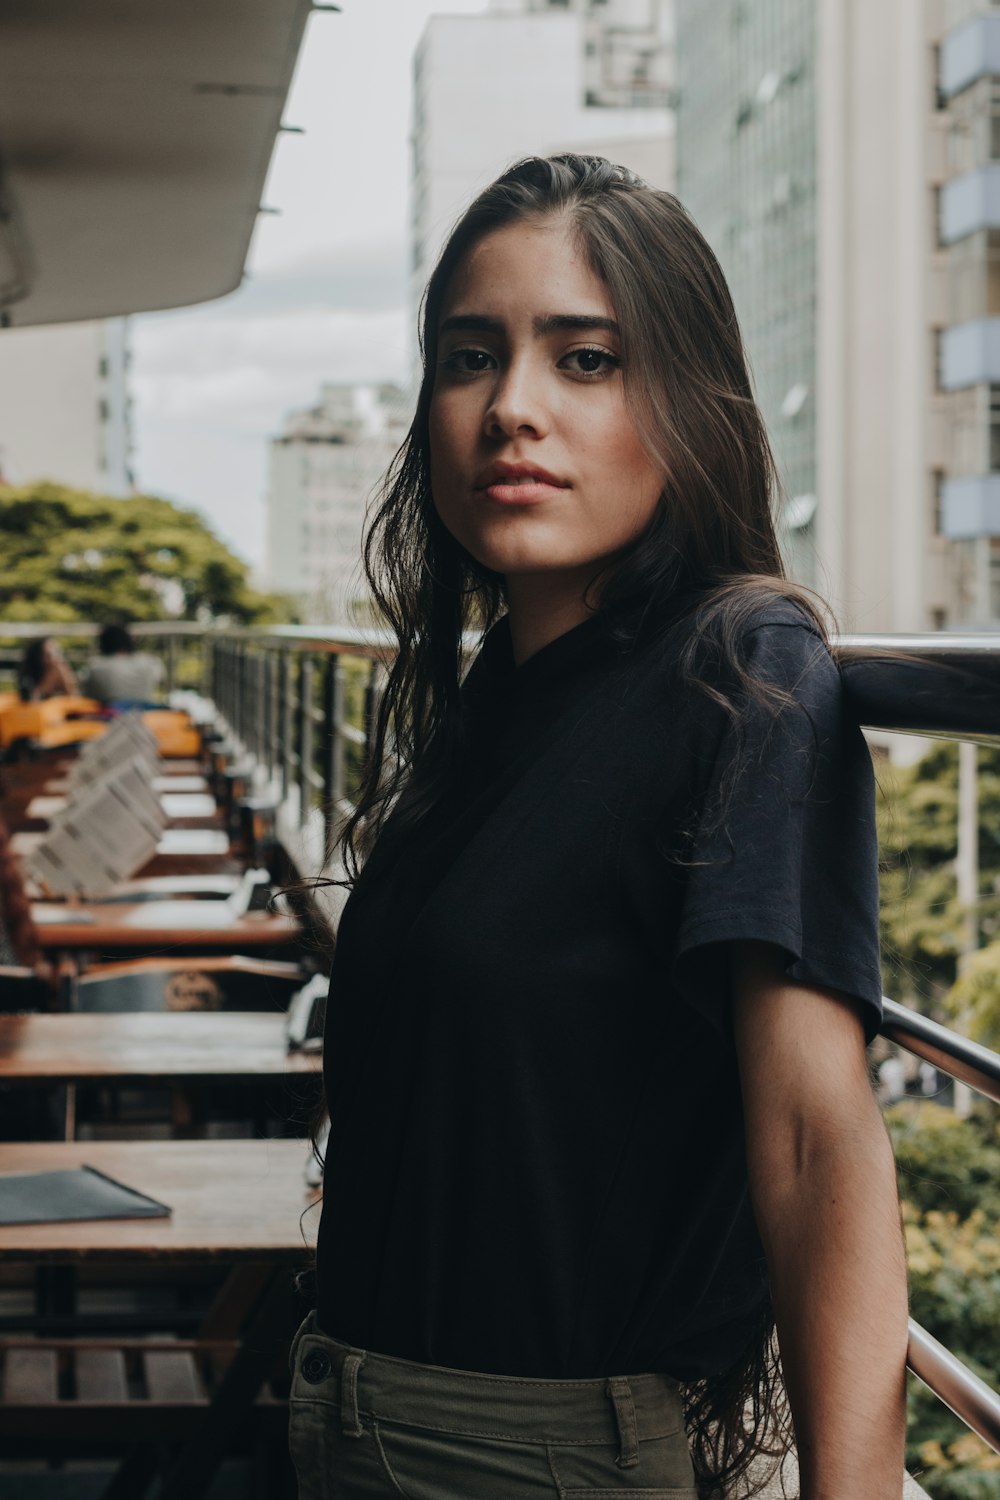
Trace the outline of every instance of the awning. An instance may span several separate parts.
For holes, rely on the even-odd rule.
[[[12,326],[90,319],[202,302],[239,286],[289,85],[311,7],[310,0],[0,0],[0,309]]]

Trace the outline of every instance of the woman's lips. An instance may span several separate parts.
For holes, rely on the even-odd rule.
[[[550,498],[568,487],[532,478],[521,480],[499,480],[484,487],[482,492],[495,502],[502,505],[533,505]]]

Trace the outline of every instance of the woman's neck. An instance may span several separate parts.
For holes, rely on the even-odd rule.
[[[594,613],[594,605],[587,601],[586,592],[590,577],[568,577],[561,575],[554,579],[551,573],[507,576],[506,587],[511,642],[515,664],[519,666],[551,642],[583,622]]]

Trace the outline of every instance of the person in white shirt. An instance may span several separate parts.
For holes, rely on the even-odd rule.
[[[137,652],[126,625],[111,624],[104,627],[99,636],[99,656],[91,660],[85,672],[82,685],[84,693],[111,707],[121,709],[156,707],[164,670],[161,659],[145,652]]]

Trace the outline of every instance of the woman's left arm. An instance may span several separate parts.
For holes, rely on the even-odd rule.
[[[780,951],[768,943],[743,942],[732,945],[734,1029],[743,1093],[749,1178],[754,1212],[767,1257],[777,1330],[799,1457],[802,1500],[901,1500],[904,1470],[907,1280],[893,1152],[870,1084],[859,1004],[833,991],[801,986],[786,979]]]

